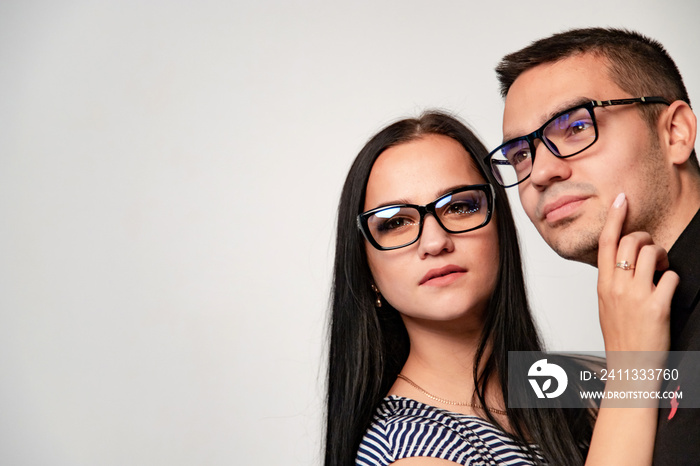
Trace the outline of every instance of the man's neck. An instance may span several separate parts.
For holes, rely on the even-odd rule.
[[[686,172],[679,173],[681,180],[678,191],[674,193],[674,199],[673,206],[670,213],[665,220],[663,224],[659,225],[656,231],[651,233],[654,243],[669,251],[673,245],[689,224],[700,208],[700,178],[695,169],[688,168]]]

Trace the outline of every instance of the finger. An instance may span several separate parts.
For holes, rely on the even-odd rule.
[[[666,250],[659,246],[654,244],[647,244],[642,247],[637,257],[637,260],[635,272],[635,277],[645,281],[651,285],[652,285],[655,271],[660,270],[665,270],[669,267],[668,256]]]
[[[637,231],[626,235],[621,238],[619,242],[615,264],[616,269],[621,272],[633,272],[631,273],[626,273],[631,276],[634,275],[633,269],[634,270],[638,261],[638,257],[642,248],[648,245],[653,245],[653,241],[650,234],[641,231]],[[623,263],[629,264],[630,268],[619,267],[617,265]]]
[[[656,287],[656,293],[658,298],[664,303],[668,305],[669,315],[670,313],[670,306],[672,298],[680,281],[678,274],[671,270],[667,270],[663,274]]]
[[[614,269],[616,261],[617,251],[623,224],[627,213],[627,203],[624,193],[620,193],[617,197],[609,210],[608,215],[599,239],[598,263],[599,275],[599,281],[609,279]]]

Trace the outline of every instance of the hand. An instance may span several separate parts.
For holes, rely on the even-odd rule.
[[[670,347],[670,310],[671,300],[680,279],[675,272],[667,270],[663,274],[657,286],[653,282],[653,277],[656,270],[666,270],[669,264],[666,251],[653,243],[650,235],[645,232],[636,232],[620,237],[628,206],[624,194],[620,194],[611,208],[599,240],[598,266],[599,272],[598,283],[599,315],[606,351],[667,351]],[[625,260],[634,267],[626,270],[615,266]]]

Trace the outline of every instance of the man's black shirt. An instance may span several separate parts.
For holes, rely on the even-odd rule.
[[[672,300],[671,311],[671,351],[700,351],[700,310],[698,310],[700,297],[700,210],[669,251],[670,269],[676,272],[681,280]],[[654,455],[654,465],[700,465],[700,409],[690,408],[683,408],[683,399],[679,399],[677,411],[673,412],[670,400],[662,400],[660,409]],[[674,391],[681,390],[684,399],[693,400],[695,405],[700,399],[700,367],[692,367],[690,358],[682,358],[674,364],[679,370],[679,379],[665,386],[663,390]]]

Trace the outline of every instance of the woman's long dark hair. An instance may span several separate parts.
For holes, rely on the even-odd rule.
[[[417,119],[404,119],[387,127],[371,138],[355,159],[343,187],[338,212],[337,238],[331,299],[332,305],[329,327],[330,349],[328,372],[325,459],[325,466],[353,465],[362,438],[371,423],[376,408],[395,381],[409,354],[409,337],[399,314],[385,300],[380,309],[375,308],[376,295],[371,288],[373,281],[366,257],[364,240],[356,223],[356,217],[363,209],[366,186],[372,166],[379,155],[388,148],[433,134],[447,136],[459,142],[471,156],[482,175],[496,190],[495,206],[500,255],[499,273],[495,290],[485,314],[485,321],[474,364],[476,394],[482,406],[486,406],[484,387],[491,376],[497,377],[503,392],[503,397],[507,401],[507,351],[541,351],[540,340],[530,312],[526,294],[517,234],[506,194],[482,163],[488,152],[475,135],[457,119],[444,113],[434,111],[425,113]],[[525,445],[538,444],[548,462],[558,465],[582,464],[592,429],[591,415],[587,410],[523,409],[506,409],[514,437]],[[490,412],[486,411],[489,421],[500,425]],[[490,354],[485,350],[490,342]]]

